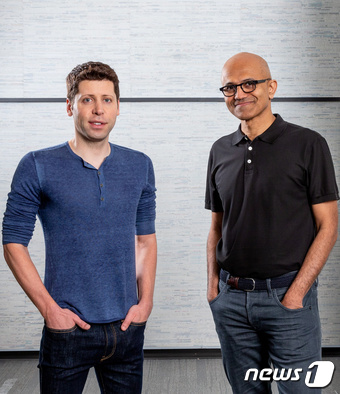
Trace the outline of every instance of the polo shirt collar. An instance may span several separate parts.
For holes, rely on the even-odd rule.
[[[238,129],[234,134],[232,138],[232,145],[236,145],[240,143],[243,139],[247,139],[247,137],[245,135],[241,130],[241,124]]]
[[[269,143],[273,143],[281,134],[284,130],[286,126],[286,123],[279,114],[274,114],[276,118],[275,120],[269,128],[263,133],[256,138],[258,138],[265,142]],[[248,139],[245,134],[241,131],[241,124],[238,129],[234,134],[232,138],[232,144],[235,145],[239,144],[243,139]]]
[[[285,129],[286,125],[286,123],[279,114],[274,114],[276,118],[274,122],[272,124],[265,132],[258,136],[258,138],[265,142],[270,143],[272,144],[282,133]]]

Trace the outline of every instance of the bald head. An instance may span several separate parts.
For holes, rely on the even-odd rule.
[[[269,67],[266,61],[261,57],[255,54],[250,53],[246,52],[242,52],[235,55],[228,60],[224,65],[222,71],[222,86],[229,82],[234,82],[232,79],[236,73],[242,71],[244,75],[249,73],[249,75],[244,77],[246,78],[262,79],[267,78],[271,78],[271,75]]]
[[[274,97],[277,87],[277,81],[273,80],[267,63],[262,57],[251,53],[242,52],[231,57],[225,64],[222,71],[222,87],[230,86],[232,94],[224,97],[225,102],[230,112],[235,116],[242,121],[242,131],[254,137],[268,128],[275,118],[271,110],[271,101]],[[250,81],[257,82],[249,88],[247,85]],[[256,125],[255,130],[250,131],[250,125]]]

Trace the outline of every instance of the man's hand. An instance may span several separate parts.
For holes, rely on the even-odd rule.
[[[20,244],[11,243],[4,246],[4,256],[9,266],[18,282],[28,296],[36,306],[45,320],[47,327],[59,330],[68,330],[76,325],[85,330],[89,329],[90,325],[83,321],[75,314],[69,310],[60,308],[48,292],[43,283],[26,247]]]
[[[338,217],[338,212],[337,201],[330,201],[323,203],[312,205],[312,209],[316,225],[316,230],[317,234],[312,244],[309,249],[301,268],[293,282],[287,291],[282,301],[282,305],[290,309],[298,309],[303,307],[302,300],[320,273],[337,239]]]
[[[209,287],[207,291],[207,299],[208,303],[209,303],[218,296],[219,292],[218,287],[211,288]]]
[[[301,299],[297,298],[297,297],[292,299],[288,297],[284,297],[282,301],[281,302],[282,305],[287,308],[290,309],[294,310],[295,309],[299,309],[303,308],[303,304]]]
[[[152,309],[152,307],[147,307],[145,308],[140,305],[133,305],[129,310],[121,326],[122,331],[126,331],[132,322],[137,323],[139,323],[146,322],[148,319]]]
[[[63,309],[57,306],[50,310],[47,314],[45,318],[46,326],[49,328],[57,330],[68,330],[76,325],[80,327],[81,329],[86,330],[90,329],[90,325],[85,322],[81,319],[76,314],[71,311],[67,309]]]

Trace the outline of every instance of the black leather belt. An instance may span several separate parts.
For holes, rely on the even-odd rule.
[[[263,290],[267,290],[268,288],[266,279],[262,279],[244,278],[229,276],[229,273],[221,269],[220,274],[220,279],[225,282],[233,288],[246,291]],[[298,271],[294,271],[278,277],[270,278],[270,288],[276,288],[289,287],[293,281]]]

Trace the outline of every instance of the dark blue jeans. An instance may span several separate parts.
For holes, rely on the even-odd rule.
[[[266,280],[270,289],[250,292],[234,289],[220,280],[220,293],[210,304],[221,346],[224,366],[229,381],[235,394],[256,393],[271,393],[271,387],[270,376],[262,382],[258,375],[255,380],[253,371],[246,380],[247,370],[252,369],[262,370],[271,366],[278,369],[278,377],[285,368],[284,377],[292,375],[293,379],[277,381],[280,394],[288,394],[321,393],[320,389],[310,389],[305,383],[305,378],[308,368],[312,362],[321,360],[321,331],[317,300],[317,283],[313,284],[303,301],[303,308],[295,310],[285,308],[280,302],[288,288],[271,289],[270,280]],[[300,376],[299,380],[295,380],[295,372]],[[297,368],[303,371],[294,372]]]
[[[132,323],[125,333],[120,329],[121,321],[107,324],[92,324],[88,331],[83,330],[76,326],[71,329],[63,331],[54,330],[44,327],[42,336],[39,361],[41,394],[82,394],[90,367],[94,367],[100,388],[102,393],[136,394],[141,393],[142,387],[143,350],[145,323]]]

